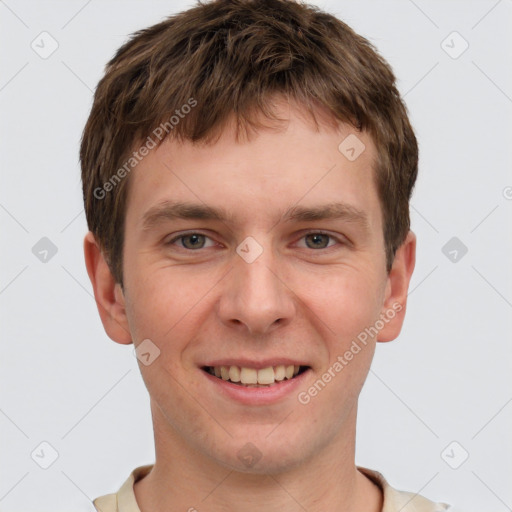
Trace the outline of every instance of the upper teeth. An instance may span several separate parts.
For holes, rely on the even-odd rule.
[[[269,385],[285,379],[290,379],[299,373],[300,366],[288,365],[279,365],[277,366],[264,368],[259,370],[252,368],[233,366],[216,366],[209,369],[214,375],[221,378],[232,382],[250,385]]]

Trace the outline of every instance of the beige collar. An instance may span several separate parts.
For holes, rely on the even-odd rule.
[[[382,490],[383,494],[383,505],[382,512],[441,512],[449,510],[449,505],[442,503],[435,503],[417,494],[406,492],[396,490],[389,485],[381,473],[362,467],[358,467],[358,470],[366,476]],[[116,494],[110,494],[98,498],[93,502],[96,508],[100,512],[141,512],[135,498],[134,489],[134,483],[146,476],[153,467],[153,464],[137,467],[130,475]]]

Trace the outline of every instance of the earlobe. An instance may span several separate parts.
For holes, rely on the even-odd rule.
[[[100,317],[105,330],[107,334],[112,340],[122,344],[131,344],[132,340],[126,315],[124,295],[122,290],[120,284],[116,282],[92,232],[88,232],[84,239],[84,254],[87,271],[94,290],[94,294]]]
[[[400,333],[404,321],[406,309],[407,297],[410,282],[415,265],[416,249],[416,235],[411,230],[403,243],[396,252],[392,267],[390,271],[387,279],[384,302],[381,314],[381,318],[384,323],[384,327],[378,332],[377,341],[382,342],[386,342],[394,340]]]

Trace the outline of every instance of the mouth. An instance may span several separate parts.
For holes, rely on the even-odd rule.
[[[295,365],[284,365],[270,366],[258,369],[249,367],[244,367],[232,365],[222,365],[220,366],[203,366],[202,370],[219,379],[242,387],[267,388],[274,386],[280,382],[292,380],[306,371],[310,368],[309,366]]]

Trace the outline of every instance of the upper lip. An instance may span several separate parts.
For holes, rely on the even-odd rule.
[[[279,365],[287,366],[291,365],[298,366],[310,366],[301,361],[295,359],[285,358],[270,358],[257,360],[243,359],[236,359],[230,358],[228,359],[218,359],[209,361],[199,366],[204,367],[236,366],[241,367],[259,369],[270,367],[281,366]]]

